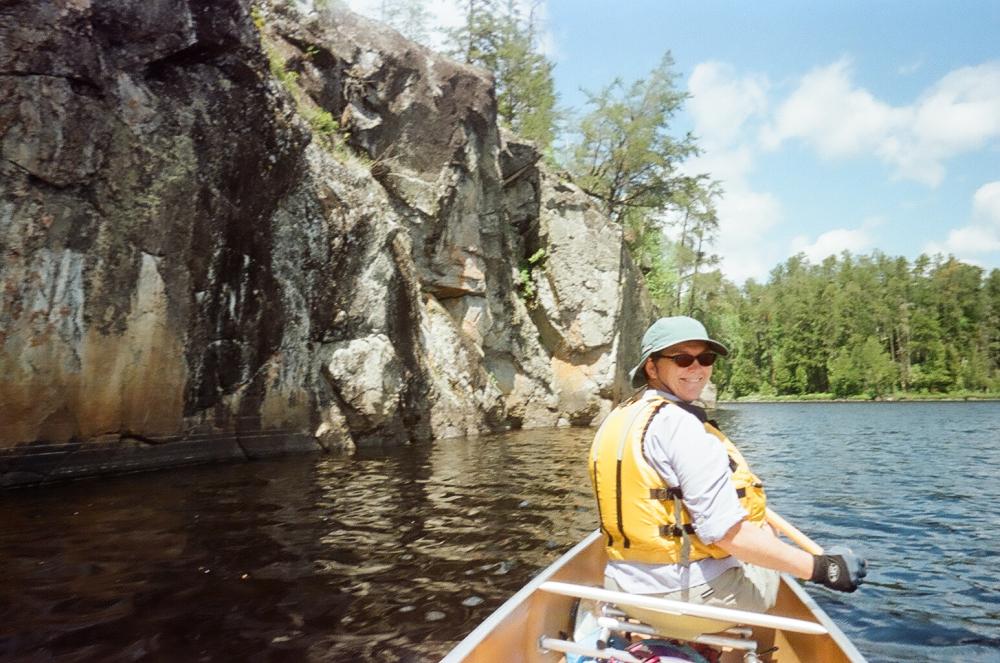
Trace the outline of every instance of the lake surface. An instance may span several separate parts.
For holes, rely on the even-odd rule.
[[[0,659],[7,661],[362,661],[435,661],[539,570],[595,526],[584,459],[594,430],[523,431],[349,457],[305,456],[249,464],[193,468],[0,493]],[[843,595],[810,585],[810,592],[871,661],[1000,661],[1000,479],[1000,403],[833,403],[724,405],[715,415],[765,481],[774,508],[824,546],[847,543],[870,559],[869,580],[857,594]]]

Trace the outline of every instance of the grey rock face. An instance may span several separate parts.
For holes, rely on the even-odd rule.
[[[479,433],[511,427],[594,423],[622,393],[624,375],[651,312],[641,279],[622,249],[621,230],[596,213],[583,194],[544,170],[533,147],[498,131],[491,76],[432,53],[383,27],[342,10],[304,17],[282,4],[254,16],[244,0],[123,2],[13,0],[0,4],[0,398],[0,484],[21,484],[111,471],[314,448],[341,449]],[[336,123],[334,134],[307,118],[322,110]],[[526,271],[526,260],[541,248],[546,258]],[[522,277],[527,271],[535,293],[528,297]]]

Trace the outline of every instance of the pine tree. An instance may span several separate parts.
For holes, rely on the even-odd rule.
[[[721,195],[721,188],[717,182],[709,182],[702,178],[687,178],[671,199],[671,206],[676,211],[672,225],[679,230],[674,261],[677,269],[679,285],[676,292],[675,311],[689,316],[695,313],[703,269],[717,266],[720,258],[707,250],[715,241],[719,231],[719,223],[714,201]]]
[[[537,3],[531,5],[525,16],[515,0],[508,0],[501,9],[494,0],[465,0],[465,24],[448,33],[451,44],[450,53],[468,63],[483,67],[493,72],[496,84],[497,111],[500,122],[522,137],[535,142],[543,151],[548,149],[553,141],[557,117],[555,87],[552,73],[553,65],[541,52],[538,42]]]
[[[896,378],[896,366],[880,341],[875,336],[868,336],[857,354],[857,372],[863,376],[863,388],[870,398],[881,397],[891,391]]]
[[[619,78],[599,92],[588,94],[589,112],[582,118],[570,157],[569,169],[578,185],[597,200],[611,219],[620,224],[631,210],[637,210],[651,217],[669,208],[673,199],[690,181],[677,170],[681,161],[698,153],[694,139],[690,132],[678,140],[669,134],[670,122],[682,106],[686,94],[677,90],[672,58],[668,52],[648,77],[627,85]]]
[[[497,13],[496,0],[464,0],[461,4],[464,16],[464,24],[446,31],[446,37],[450,46],[447,50],[447,54],[468,64],[476,64],[484,67],[483,59],[492,49],[491,38],[496,30]]]
[[[1000,391],[1000,269],[992,269],[984,284],[985,314],[984,322],[982,326],[983,330],[984,359],[986,363],[991,389]]]

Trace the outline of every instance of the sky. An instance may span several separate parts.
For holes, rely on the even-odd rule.
[[[714,247],[726,276],[741,285],[749,277],[763,282],[772,268],[800,251],[815,263],[846,250],[859,255],[876,251],[912,259],[922,253],[951,255],[986,269],[1000,268],[1000,3],[992,0],[822,1],[540,0],[537,10],[543,20],[542,49],[555,64],[554,75],[560,106],[576,114],[586,109],[584,89],[597,91],[619,77],[627,83],[646,76],[669,50],[674,60],[678,87],[691,95],[671,126],[678,136],[693,130],[703,154],[684,165],[689,173],[706,173],[720,182],[724,192],[717,204],[721,231]],[[430,1],[437,25],[454,25],[462,14],[451,0]],[[350,0],[352,8],[372,16],[379,0]]]

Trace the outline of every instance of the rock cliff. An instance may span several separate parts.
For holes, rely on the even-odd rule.
[[[594,424],[627,389],[625,375],[651,311],[641,277],[624,251],[621,229],[604,218],[578,189],[544,167],[534,147],[498,129],[491,75],[432,53],[382,26],[340,9],[303,15],[287,4],[252,6],[246,1],[7,0],[0,13],[0,485],[19,485],[93,474],[299,450],[399,443],[521,427]]]

